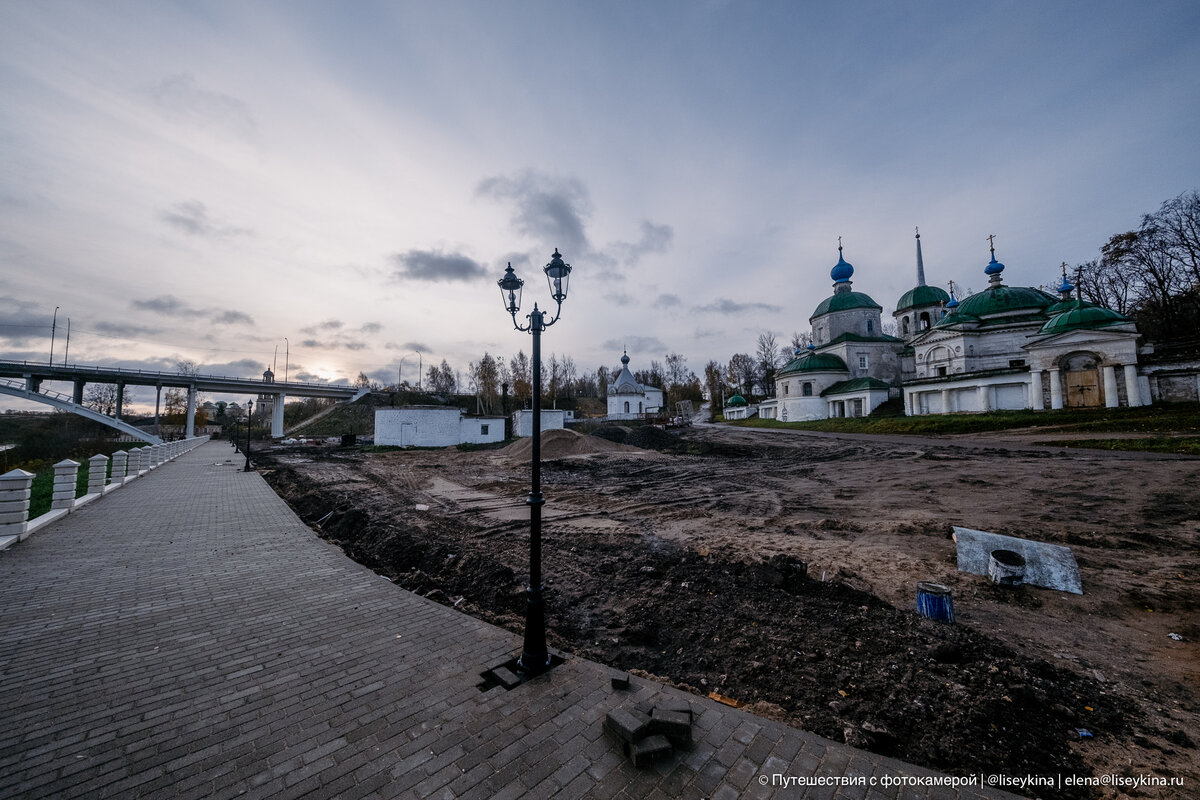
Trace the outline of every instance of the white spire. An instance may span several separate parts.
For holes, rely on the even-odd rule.
[[[919,231],[919,227],[916,230],[916,246],[917,268],[917,285],[922,287],[926,285]]]

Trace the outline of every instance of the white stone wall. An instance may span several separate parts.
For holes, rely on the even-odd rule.
[[[462,411],[457,408],[404,408],[400,409],[376,409],[374,442],[378,445],[436,447],[448,446],[460,443]]]
[[[532,436],[533,416],[532,410],[526,409],[514,412],[514,435],[523,438]],[[541,429],[543,431],[565,428],[566,411],[555,409],[542,409],[541,414]]]
[[[503,441],[504,435],[504,425],[505,421],[503,417],[471,417],[463,416],[460,420],[460,434],[459,443],[481,444],[492,443]]]

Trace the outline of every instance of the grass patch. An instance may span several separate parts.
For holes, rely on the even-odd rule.
[[[1200,437],[1188,436],[1186,437],[1160,437],[1105,439],[1089,439],[1046,441],[1042,443],[1053,446],[1112,450],[1157,452],[1200,456]]]
[[[923,416],[842,418],[797,422],[757,419],[732,421],[726,424],[743,427],[785,428],[831,432],[916,435],[954,435],[1027,428],[1043,428],[1066,432],[1105,432],[1200,433],[1200,403],[1180,403],[1132,408],[1106,408],[1034,412],[1030,410],[993,412],[984,414],[967,413]]]
[[[31,487],[31,493],[28,519],[32,520],[48,512],[51,508],[54,483],[54,469],[42,470],[35,474]],[[76,485],[75,498],[82,496],[87,492],[89,465],[85,462],[79,467]]]

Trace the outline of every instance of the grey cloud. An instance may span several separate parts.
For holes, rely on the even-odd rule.
[[[390,258],[396,266],[392,277],[397,280],[410,279],[438,282],[468,281],[486,277],[488,273],[484,266],[466,256],[459,254],[446,254],[439,251],[410,250],[404,253],[395,254]]]
[[[644,219],[641,223],[641,236],[638,242],[632,243],[619,243],[612,246],[629,265],[636,265],[643,255],[651,253],[661,253],[666,251],[673,240],[674,232],[670,225],[658,225]]]
[[[399,350],[414,351],[421,353],[430,352],[430,348],[425,343],[416,341],[410,341],[398,344],[390,342],[384,344],[384,348],[390,350]]]
[[[177,204],[160,212],[160,219],[185,234],[212,239],[225,238],[244,235],[251,233],[249,229],[237,227],[211,217],[205,204],[197,200],[188,200]]]
[[[207,312],[190,306],[184,301],[171,295],[164,295],[146,300],[133,300],[131,304],[135,309],[151,311],[159,314],[175,316],[204,316]]]
[[[302,333],[314,335],[321,331],[334,331],[339,330],[346,325],[343,321],[335,319],[330,319],[301,329]]]
[[[369,322],[363,324],[360,328],[360,332],[371,334],[380,332],[383,328],[382,324],[375,322]]]
[[[256,139],[258,126],[255,118],[245,103],[234,97],[200,87],[192,74],[182,73],[166,77],[148,90],[149,97],[162,115],[170,120],[202,128],[215,129],[252,142]]]
[[[591,248],[585,229],[584,217],[591,211],[587,189],[581,181],[573,178],[561,179],[527,169],[515,177],[497,176],[484,179],[477,185],[477,195],[500,201],[508,201],[514,204],[511,222],[516,231],[557,247],[570,257],[590,252]]]
[[[660,294],[653,303],[653,308],[663,309],[672,308],[680,306],[682,302],[678,296],[673,294]]]
[[[132,324],[114,323],[104,321],[97,321],[91,325],[97,332],[113,336],[122,336],[133,337],[160,334],[162,329]]]
[[[697,306],[696,311],[715,312],[725,314],[743,313],[748,311],[777,312],[781,310],[780,306],[763,303],[740,303],[727,299],[721,299],[703,306]]]
[[[327,379],[319,375],[306,371],[290,376],[290,379],[302,382],[319,383],[323,383],[327,382]]]
[[[631,336],[623,339],[610,339],[603,342],[602,346],[612,352],[620,352],[627,350],[642,357],[643,364],[633,363],[633,369],[647,368],[651,359],[658,358],[655,354],[665,352],[667,348],[662,341],[652,336]]]
[[[634,303],[634,298],[629,294],[622,292],[610,292],[603,295],[604,299],[614,304],[627,305]]]
[[[315,339],[305,339],[300,344],[305,347],[319,348],[325,346],[321,342]]]
[[[233,310],[229,310],[219,314],[212,319],[213,324],[242,324],[253,325],[254,321],[249,315],[243,312]]]
[[[364,349],[368,346],[364,342],[351,340],[338,343],[336,345],[352,351],[359,351]]]

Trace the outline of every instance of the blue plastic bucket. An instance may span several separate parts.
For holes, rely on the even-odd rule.
[[[929,582],[918,582],[917,606],[919,613],[928,618],[949,623],[954,623],[954,613],[951,592],[945,585]]]

